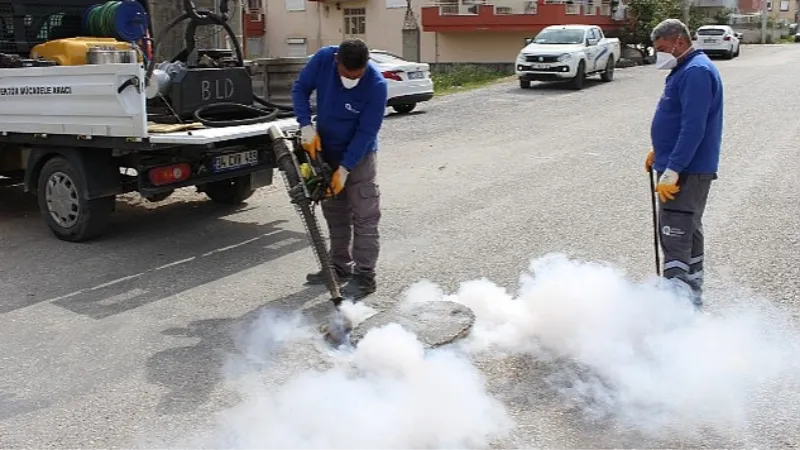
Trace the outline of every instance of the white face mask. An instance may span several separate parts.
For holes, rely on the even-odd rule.
[[[657,52],[655,66],[657,69],[666,70],[670,70],[674,68],[677,64],[677,60],[673,54],[665,52]]]
[[[678,62],[678,58],[677,58],[670,52],[657,52],[655,66],[657,69],[668,70],[675,68]],[[690,46],[681,56],[681,57],[690,51],[692,47]],[[676,49],[673,46],[672,53]]]
[[[360,78],[355,79],[351,79],[344,77],[340,76],[341,80],[342,83],[346,90],[347,89],[351,89],[357,86],[360,80]]]

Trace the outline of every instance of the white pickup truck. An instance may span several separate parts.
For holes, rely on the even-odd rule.
[[[570,80],[573,89],[582,89],[586,76],[599,73],[603,81],[612,81],[616,64],[621,54],[621,46],[618,38],[606,38],[600,27],[589,25],[555,25],[544,28],[535,38],[527,40],[527,44],[518,55],[515,66],[515,72],[523,89],[529,88],[532,81],[559,81]]]

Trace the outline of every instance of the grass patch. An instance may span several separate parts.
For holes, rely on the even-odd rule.
[[[434,83],[434,91],[436,95],[440,95],[474,89],[488,85],[500,80],[511,76],[510,74],[489,69],[477,66],[464,66],[445,72],[432,74],[432,78]]]
[[[794,43],[794,36],[781,36],[777,41],[776,43],[781,44],[785,44]]]

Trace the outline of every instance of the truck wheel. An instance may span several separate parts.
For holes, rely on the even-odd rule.
[[[613,80],[615,67],[615,62],[613,56],[609,56],[604,72],[601,75],[601,80],[605,82],[609,82]]]
[[[391,107],[398,113],[403,114],[407,114],[414,110],[416,106],[416,103],[409,103],[411,104],[407,104],[395,105]]]
[[[585,69],[585,62],[580,60],[576,75],[572,80],[571,87],[576,90],[580,90],[583,89],[586,76]]]
[[[251,188],[250,175],[224,180],[208,183],[205,189],[205,194],[213,201],[217,203],[229,205],[234,205],[242,203],[252,196],[256,190]]]
[[[531,81],[529,80],[525,80],[521,79],[519,80],[520,88],[525,89],[529,89],[531,86]]]
[[[51,231],[61,240],[73,242],[85,241],[98,236],[104,231],[115,204],[116,196],[88,200],[83,193],[85,188],[86,182],[81,175],[65,157],[57,156],[47,161],[41,169],[38,180],[37,192],[39,207]]]

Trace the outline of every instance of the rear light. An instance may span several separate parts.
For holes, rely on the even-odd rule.
[[[725,41],[729,41],[731,40],[731,36],[728,35],[728,36],[723,37],[724,42]]]
[[[383,71],[382,74],[384,78],[393,80],[398,81],[402,81],[402,79],[399,74],[403,71]]]
[[[154,186],[160,186],[180,182],[188,179],[191,175],[191,169],[189,165],[185,163],[154,168],[149,171],[149,179]]]

